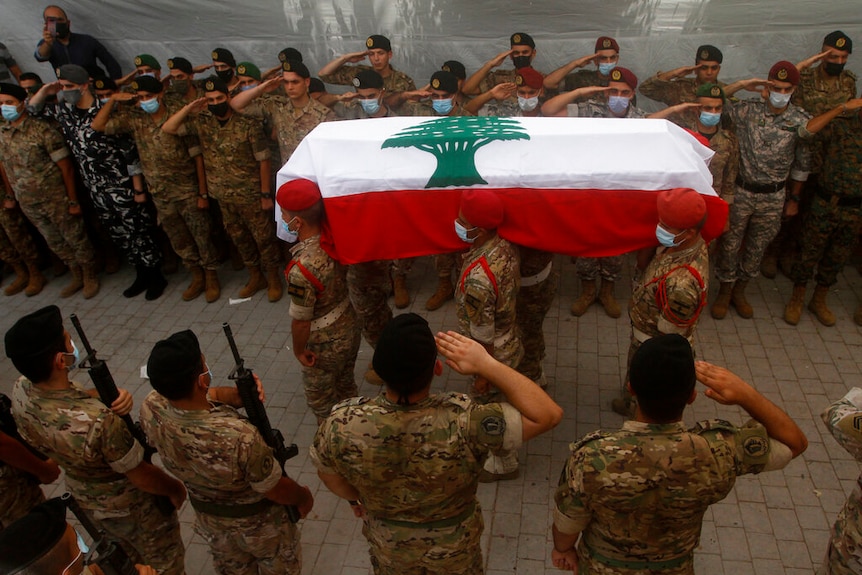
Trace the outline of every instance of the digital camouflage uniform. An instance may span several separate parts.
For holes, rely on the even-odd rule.
[[[291,303],[289,313],[292,319],[300,321],[311,321],[311,331],[306,348],[317,355],[314,366],[302,368],[307,402],[317,417],[322,419],[328,416],[333,406],[340,401],[358,395],[358,390],[355,382],[354,369],[361,336],[356,314],[349,300],[345,268],[326,253],[320,245],[320,236],[317,235],[298,242],[291,250],[292,258],[285,272]]]
[[[588,70],[582,69],[569,74],[566,76],[561,84],[561,91],[570,91],[581,88],[596,86],[607,87],[611,78],[608,76],[604,77],[600,75],[597,69]]]
[[[274,488],[281,478],[281,470],[271,451],[255,427],[232,407],[216,403],[208,410],[184,410],[173,407],[163,396],[152,390],[142,405],[140,421],[149,439],[158,450],[165,468],[184,483],[196,515],[196,530],[209,544],[215,571],[221,575],[300,575],[299,530],[289,519],[284,506],[271,503],[264,494]],[[218,515],[223,509],[235,513],[245,507],[250,515],[238,518]],[[252,512],[255,506],[261,507],[257,512]]]
[[[664,575],[694,575],[693,552],[699,543],[703,516],[709,506],[725,498],[733,487],[737,476],[785,467],[792,457],[788,447],[770,438],[762,425],[751,420],[741,428],[721,420],[702,421],[688,432],[683,423],[655,424],[627,421],[619,431],[609,433],[595,432],[570,446],[571,453],[563,469],[555,496],[554,524],[563,534],[583,533],[578,544],[579,572],[594,575],[640,575],[644,573],[660,573]]]
[[[215,270],[217,265],[215,249],[210,238],[211,224],[209,213],[197,207],[199,190],[194,157],[201,155],[201,148],[198,139],[192,136],[181,137],[163,132],[160,128],[168,118],[182,106],[178,104],[170,105],[166,99],[162,104],[166,109],[161,121],[157,121],[149,114],[140,110],[115,115],[106,123],[105,134],[130,134],[134,139],[138,149],[145,178],[161,224],[174,249],[188,267],[202,267],[208,270]]]
[[[354,65],[344,65],[331,74],[320,75],[320,79],[325,83],[352,86],[354,79],[359,72],[363,70],[373,70],[373,67],[361,64]],[[408,76],[402,72],[396,70],[390,65],[390,74],[384,77],[382,73],[383,80],[383,88],[388,96],[389,95],[400,92],[417,90],[414,81]]]
[[[134,438],[123,421],[98,400],[73,383],[71,389],[59,390],[41,389],[22,376],[15,384],[13,392],[13,412],[21,436],[32,446],[55,461],[65,472],[66,486],[84,510],[112,536],[117,538],[136,563],[149,564],[161,574],[175,575],[184,573],[184,551],[176,511],[167,516],[156,507],[156,497],[135,487],[125,474],[140,465],[144,456],[144,449]]]
[[[62,134],[46,120],[32,117],[27,114],[17,126],[7,121],[0,125],[0,158],[20,208],[45,239],[50,249],[68,266],[94,264],[94,250],[86,234],[82,217],[69,214],[68,198],[61,171],[55,163],[69,157],[70,153]],[[21,232],[12,232],[13,227],[5,230],[21,255],[28,259],[23,251],[23,237],[16,241],[14,236]],[[35,247],[28,250],[29,261],[35,260]],[[10,212],[2,217],[8,221],[18,219]],[[33,244],[28,231],[26,241]]]
[[[525,354],[518,367],[518,371],[541,385],[545,384],[542,362],[545,356],[545,342],[543,328],[543,323],[557,292],[559,280],[559,271],[553,267],[554,254],[518,245],[520,260],[520,287],[516,300],[516,318]]]
[[[12,209],[0,208],[0,260],[8,264],[17,264],[25,262],[36,262],[39,256],[32,237],[27,227],[24,217],[19,208],[16,207]],[[64,201],[63,206],[67,206]]]
[[[480,575],[484,572],[480,540],[484,522],[476,494],[479,472],[489,452],[516,451],[522,443],[521,416],[513,407],[502,403],[475,404],[466,395],[449,392],[428,397],[415,404],[404,406],[395,404],[382,395],[372,399],[354,398],[340,403],[318,430],[309,455],[319,471],[340,476],[357,489],[368,516],[364,522],[363,532],[368,542],[375,575],[401,575],[407,573],[422,573],[428,575]]]
[[[269,94],[259,98],[253,103],[275,132],[279,146],[282,165],[287,162],[303,138],[319,124],[323,122],[336,120],[336,115],[331,109],[310,97],[308,103],[301,109],[296,109],[288,97],[275,94]]]
[[[823,564],[818,571],[818,575],[855,575],[862,572],[862,478],[859,478],[853,490],[839,513],[831,531],[831,536]],[[862,434],[858,425],[859,418],[862,414],[862,390],[854,387],[842,398],[825,409],[821,416],[828,430],[839,444],[858,461],[862,461]]]
[[[515,95],[500,101],[492,99],[482,107],[479,115],[487,116],[510,117],[516,116],[520,110],[518,103],[517,96]],[[480,82],[479,89],[479,93],[484,93],[490,90],[499,84],[506,83],[515,83],[516,77],[518,73],[516,69],[512,69],[502,70],[498,69],[490,71],[486,77]]]
[[[639,85],[639,92],[643,95],[653,100],[672,106],[682,103],[698,102],[696,94],[699,85],[694,77],[686,77],[669,80],[660,80],[656,74],[643,82]],[[711,82],[724,88],[727,85],[722,81]]]

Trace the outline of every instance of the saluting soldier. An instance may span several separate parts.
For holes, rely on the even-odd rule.
[[[656,101],[672,106],[687,102],[694,102],[698,99],[697,92],[699,87],[705,84],[716,84],[723,88],[724,83],[719,81],[718,77],[723,59],[723,53],[713,45],[701,45],[696,52],[694,66],[685,66],[665,72],[660,72],[641,83],[639,90],[641,94]],[[692,78],[688,76],[692,73],[696,75]]]
[[[609,84],[611,72],[618,66],[620,58],[620,47],[615,39],[607,36],[602,36],[597,39],[594,49],[595,53],[575,59],[548,74],[544,80],[544,87],[548,90],[571,91],[580,88],[595,86],[605,87]],[[579,69],[593,62],[596,66],[596,70],[585,70]]]
[[[514,84],[518,69],[531,66],[537,52],[535,42],[531,35],[521,32],[516,32],[510,36],[510,49],[497,55],[464,81],[461,90],[465,95],[471,96],[486,92],[498,84]],[[508,98],[498,102],[488,103],[483,111],[484,115],[493,116],[510,117],[515,115],[518,108],[517,100],[513,95]],[[514,68],[505,70],[496,69],[504,63],[506,58],[511,58]]]

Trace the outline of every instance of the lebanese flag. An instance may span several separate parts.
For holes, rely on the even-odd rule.
[[[320,185],[328,221],[322,241],[339,261],[348,264],[380,259],[394,259],[463,250],[467,247],[457,236],[454,229],[462,190],[469,186],[494,190],[503,201],[507,215],[498,230],[502,237],[528,247],[576,256],[603,257],[657,245],[655,230],[657,223],[656,192],[674,188],[691,188],[705,196],[709,215],[702,234],[709,240],[721,234],[729,206],[714,193],[708,163],[714,153],[686,131],[665,120],[633,119],[458,117],[399,117],[321,123],[305,138],[278,175],[277,184],[303,177]],[[280,210],[276,204],[276,221],[280,221]]]

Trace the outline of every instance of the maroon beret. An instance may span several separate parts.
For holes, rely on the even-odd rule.
[[[687,229],[696,227],[702,224],[707,213],[706,204],[701,194],[694,190],[687,188],[677,188],[666,190],[659,193],[657,199],[657,208],[660,221],[670,227],[678,229]]]
[[[786,61],[780,61],[773,65],[769,72],[768,79],[771,80],[777,80],[783,82],[788,82],[795,86],[799,84],[800,76],[797,68],[793,63]]]
[[[277,189],[276,200],[282,210],[295,213],[308,209],[322,199],[319,187],[316,183],[306,179],[294,179],[283,184]]]
[[[504,207],[499,197],[492,191],[481,189],[469,189],[462,192],[460,208],[463,216],[470,225],[490,230],[495,229],[504,221]]]

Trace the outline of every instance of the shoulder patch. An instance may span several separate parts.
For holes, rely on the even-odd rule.
[[[852,420],[852,426],[854,430],[858,431],[862,430],[862,415],[855,415]]]
[[[743,449],[747,455],[753,458],[760,458],[767,455],[769,450],[769,441],[760,436],[749,436],[744,439],[742,443]]]
[[[298,285],[293,283],[288,283],[288,295],[296,297],[301,299],[304,298],[306,291],[306,287]]]
[[[718,419],[713,419],[711,420],[705,420],[697,422],[694,428],[694,432],[700,432],[710,430],[734,431],[738,428],[726,420]]]
[[[262,469],[261,470],[264,476],[268,476],[271,474],[274,464],[274,457],[270,456],[266,457],[261,465]]]
[[[484,433],[489,436],[499,436],[503,435],[506,429],[506,423],[504,418],[497,416],[487,416],[480,421],[480,425]]]

